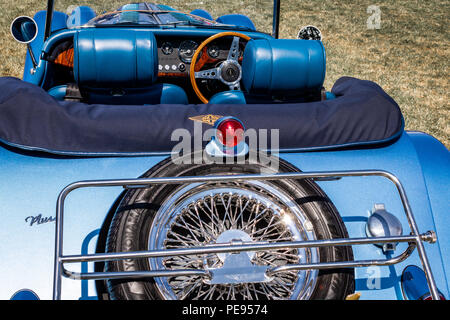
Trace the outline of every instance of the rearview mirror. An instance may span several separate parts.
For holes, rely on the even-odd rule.
[[[299,30],[297,37],[298,39],[307,40],[322,40],[322,35],[320,31],[317,27],[310,25],[303,27]]]
[[[38,28],[37,24],[34,19],[26,16],[20,16],[15,18],[11,25],[11,33],[15,40],[21,43],[27,44],[33,41],[36,37],[38,33]]]

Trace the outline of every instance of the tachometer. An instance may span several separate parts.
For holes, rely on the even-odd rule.
[[[179,56],[182,61],[186,63],[190,63],[197,47],[198,47],[198,44],[194,41],[190,40],[186,40],[182,42],[181,43],[179,47]]]
[[[208,47],[207,51],[208,55],[212,58],[216,58],[218,57],[220,53],[220,49],[216,46],[213,45],[213,46]]]

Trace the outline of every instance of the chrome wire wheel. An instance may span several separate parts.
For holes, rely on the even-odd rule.
[[[349,237],[345,225],[329,197],[315,182],[309,179],[273,179],[215,183],[165,184],[127,190],[120,199],[110,222],[106,226],[108,230],[105,246],[106,252],[131,252],[140,251],[256,243],[280,243],[292,241],[306,241]],[[209,254],[114,260],[95,267],[110,272],[129,272],[153,270],[199,270],[202,276],[145,277],[136,279],[109,279],[104,282],[107,298],[114,300],[205,299],[219,300],[270,299],[343,299],[354,292],[354,269],[303,270],[296,272],[270,273],[272,268],[289,264],[312,264],[354,260],[351,246],[327,246],[318,248],[265,250],[252,252]],[[297,168],[280,158],[278,171],[264,162],[239,164],[213,163],[194,164],[190,162],[173,163],[168,157],[144,173],[142,178],[166,177],[257,174],[271,172],[299,172]],[[99,280],[97,284],[101,291],[102,284]]]
[[[265,182],[226,184],[192,184],[179,189],[168,196],[157,212],[150,228],[148,250],[155,250],[194,247],[227,243],[243,243],[300,241],[315,240],[316,236],[310,220],[295,202],[281,190]],[[210,279],[198,276],[181,276],[165,278],[155,278],[155,284],[160,294],[164,299],[223,300],[307,299],[311,296],[317,280],[317,270],[279,272],[271,276],[270,280],[262,282],[243,282],[228,284],[211,284]],[[288,264],[309,263],[319,263],[318,249],[279,249],[267,251],[246,252],[251,263],[256,266],[276,267]],[[165,269],[197,269],[208,270],[223,267],[226,260],[231,253],[205,254],[149,259],[150,269],[156,270]]]

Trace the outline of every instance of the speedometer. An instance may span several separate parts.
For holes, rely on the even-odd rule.
[[[195,41],[190,40],[186,40],[182,42],[181,43],[179,47],[179,56],[182,61],[186,63],[190,63],[194,54],[196,49],[197,49],[198,45]]]

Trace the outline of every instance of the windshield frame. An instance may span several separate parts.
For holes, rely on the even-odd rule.
[[[123,13],[128,12],[136,12],[153,16],[154,20],[159,23],[151,24],[142,24],[138,23],[137,25],[146,26],[163,26],[181,24],[185,22],[191,25],[197,26],[196,22],[199,21],[198,26],[211,26],[222,25],[224,24],[195,15],[175,10],[114,10],[116,11],[107,12],[97,16],[91,20],[83,26],[102,26],[101,23],[96,24],[95,21],[106,17],[110,15],[114,15]],[[171,22],[163,23],[158,15],[163,14],[172,14],[174,13],[179,14],[190,17],[193,17],[193,21],[189,20],[180,20]],[[206,22],[206,24],[200,23],[202,22]]]
[[[138,27],[149,27],[156,28],[160,27],[164,28],[170,26],[176,27],[179,26],[192,26],[198,28],[217,28],[231,30],[248,31],[261,32],[247,27],[225,24],[199,16],[193,14],[175,10],[117,10],[115,11],[107,12],[100,15],[80,27],[109,28],[127,26]],[[136,24],[132,22],[122,22],[110,24],[108,23],[100,23],[96,24],[94,20],[101,19],[109,15],[113,15],[122,13],[124,12],[131,12],[148,13],[154,15],[155,20],[160,20],[161,23],[140,23]],[[181,20],[170,22],[162,23],[158,14],[172,14],[175,13],[194,18],[191,20]]]
[[[280,10],[280,6],[281,0],[274,0],[273,3],[272,31],[272,37],[277,39],[279,36],[279,30]],[[45,26],[44,37],[43,41],[47,40],[51,33],[51,25],[53,16],[55,0],[47,0],[47,6]],[[219,24],[213,20],[214,24],[210,26],[204,26],[208,27],[218,26],[225,27],[229,25]],[[194,16],[211,22],[212,21],[207,19],[193,15]],[[186,15],[190,15],[186,13],[175,11],[176,12],[181,13]],[[166,26],[163,24],[159,24],[159,26]],[[144,26],[150,26],[149,24]],[[199,25],[199,27],[204,27],[200,25]],[[142,11],[140,10],[134,10],[137,11]],[[153,26],[158,26],[156,25],[150,25]],[[166,24],[167,26],[171,24]],[[244,30],[247,28],[243,28]]]

